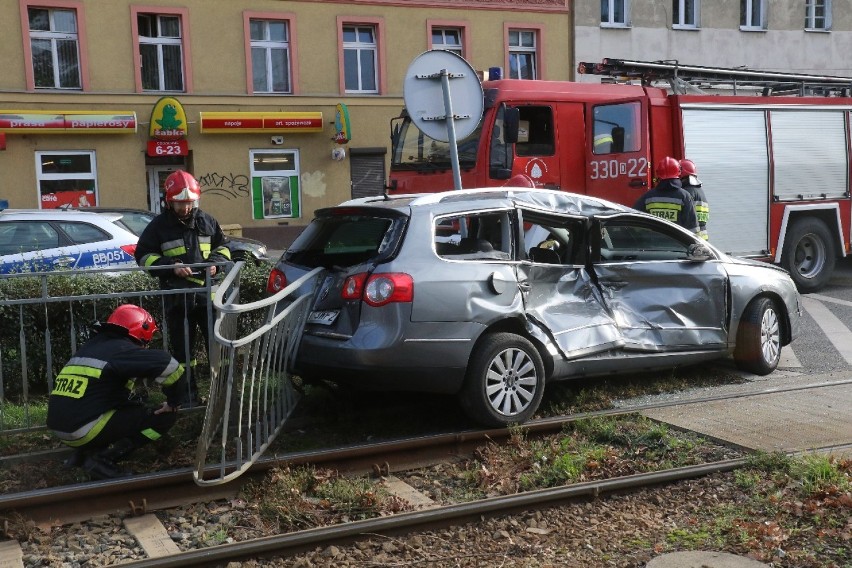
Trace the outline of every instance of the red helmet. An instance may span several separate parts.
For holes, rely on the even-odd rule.
[[[185,171],[181,170],[177,170],[170,174],[164,182],[165,198],[167,202],[185,202],[189,201],[197,203],[201,194],[200,187],[197,181],[192,175]]]
[[[665,157],[656,164],[655,174],[657,178],[662,180],[667,179],[675,179],[680,177],[680,166],[679,161],[671,157]]]
[[[126,329],[129,336],[144,343],[150,342],[154,334],[158,329],[156,323],[151,315],[145,310],[138,306],[130,304],[123,304],[116,308],[108,318],[107,323]]]
[[[512,177],[505,183],[503,185],[507,187],[516,187],[535,188],[535,184],[532,179],[528,176],[524,174],[517,174]]]
[[[692,160],[686,159],[680,160],[681,177],[692,175],[697,176],[697,168],[695,164]]]

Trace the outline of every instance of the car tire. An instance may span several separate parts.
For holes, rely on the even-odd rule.
[[[535,413],[542,399],[545,382],[544,368],[540,354],[530,341],[516,334],[502,332],[487,335],[481,339],[475,348],[468,365],[465,382],[460,395],[460,401],[468,416],[477,422],[486,426],[503,427],[509,424],[525,422]]]
[[[734,359],[738,368],[759,375],[768,375],[776,369],[780,360],[781,344],[781,320],[773,302],[769,298],[762,297],[752,300],[747,306],[739,325],[734,355]]]
[[[781,261],[781,266],[789,272],[798,289],[802,293],[809,293],[818,291],[827,284],[835,267],[836,259],[833,244],[834,240],[829,230],[823,221],[813,218],[804,218],[796,221],[792,224],[786,235]]]

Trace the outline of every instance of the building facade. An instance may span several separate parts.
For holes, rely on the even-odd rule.
[[[403,108],[403,77],[410,63],[426,49],[449,49],[465,57],[477,71],[498,67],[508,76],[561,80],[572,79],[572,16],[567,0],[460,1],[352,0],[345,2],[321,0],[186,0],[139,4],[129,0],[10,0],[0,4],[0,196],[13,208],[72,206],[128,206],[159,211],[163,179],[176,168],[187,168],[202,183],[202,207],[225,225],[241,225],[243,234],[264,240],[274,248],[287,243],[310,219],[314,210],[352,197],[382,193],[389,156],[390,122]]]
[[[676,60],[683,64],[730,68],[745,67],[749,69],[848,77],[852,76],[852,60],[848,55],[852,49],[852,15],[847,1],[829,0],[601,0],[601,2],[576,2],[575,70],[578,62],[600,62],[603,58],[626,59],[647,61]],[[578,76],[579,81],[600,81],[596,76]]]

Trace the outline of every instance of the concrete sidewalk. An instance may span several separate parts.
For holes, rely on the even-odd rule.
[[[852,441],[852,381],[845,384],[830,386],[826,385],[811,389],[772,393],[726,400],[675,406],[642,412],[648,417],[705,435],[709,437],[752,450],[794,452],[846,444],[847,449],[834,453],[850,454]],[[818,381],[801,375],[795,382],[800,386],[839,381],[841,376],[828,381],[823,374]]]

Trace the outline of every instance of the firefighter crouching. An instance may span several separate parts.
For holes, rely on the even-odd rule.
[[[707,224],[709,220],[710,208],[704,192],[702,188],[702,184],[697,175],[697,168],[693,161],[688,159],[684,159],[680,161],[681,173],[681,182],[684,189],[689,193],[693,200],[697,219],[699,227],[698,235],[704,239],[709,241],[709,235],[707,229]]]
[[[665,157],[656,164],[655,174],[659,181],[655,187],[649,190],[638,199],[633,208],[671,221],[695,233],[700,232],[693,201],[688,192],[682,188],[680,178],[680,166],[679,161],[671,157]]]
[[[93,479],[107,479],[126,475],[116,463],[141,446],[160,439],[175,424],[181,391],[186,389],[183,366],[165,350],[146,348],[158,328],[152,316],[141,307],[125,304],[118,307],[108,318],[105,324],[95,325],[95,335],[79,348],[56,377],[48,402],[47,425],[64,444],[76,450],[65,464],[83,468]],[[155,379],[168,399],[159,408],[150,408],[131,396],[138,380]]]

